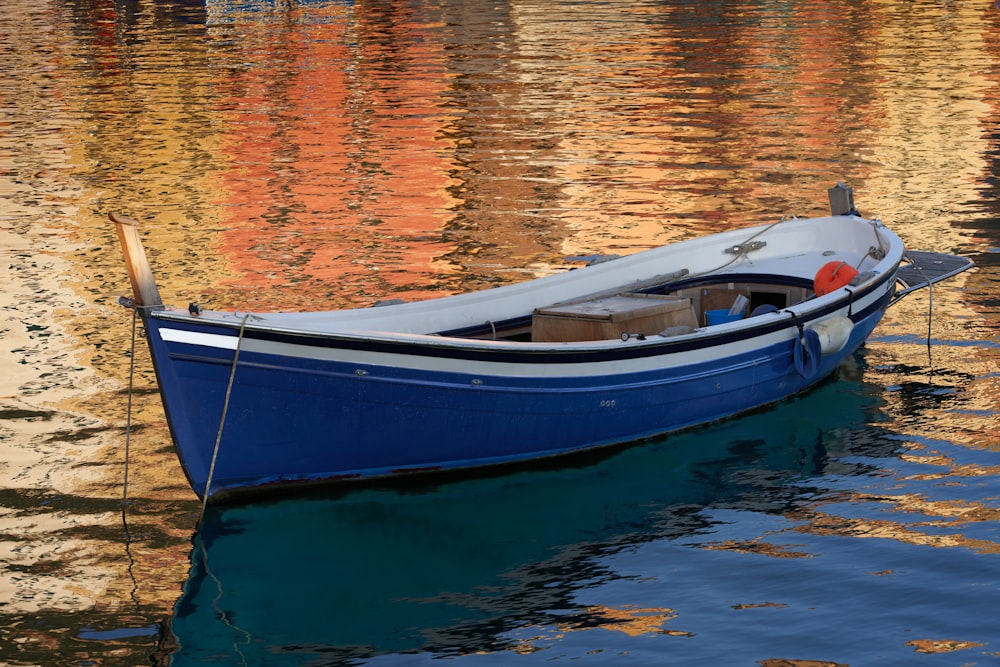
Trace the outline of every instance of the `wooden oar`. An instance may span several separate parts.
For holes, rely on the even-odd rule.
[[[135,298],[138,306],[147,307],[162,306],[162,301],[138,232],[138,221],[111,211],[109,218],[115,223],[119,240],[124,253],[129,277]]]

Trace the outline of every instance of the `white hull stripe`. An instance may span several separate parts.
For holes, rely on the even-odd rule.
[[[238,338],[233,336],[186,331],[176,329],[160,328],[159,332],[161,339],[167,342],[187,344],[213,348],[235,350],[237,346]]]

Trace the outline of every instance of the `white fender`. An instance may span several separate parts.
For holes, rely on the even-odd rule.
[[[819,339],[821,351],[823,355],[839,352],[846,344],[853,330],[854,324],[847,316],[832,316],[806,328],[815,332]]]

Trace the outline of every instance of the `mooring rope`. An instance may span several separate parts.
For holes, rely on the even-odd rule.
[[[931,339],[933,315],[933,283],[922,270],[918,262],[914,261],[908,257],[906,257],[910,262],[912,266],[923,279],[927,282],[928,296],[928,304],[927,327],[926,343],[927,347],[929,362],[932,366],[932,354]]]
[[[127,408],[125,434],[125,446],[122,499],[120,506],[120,513],[123,527],[124,545],[125,552],[128,562],[127,570],[132,583],[132,587],[130,597],[139,609],[138,582],[134,573],[135,560],[131,550],[132,539],[127,519],[128,489],[130,461],[130,444],[132,428],[132,420],[137,322],[139,306],[132,300],[125,297],[119,297],[118,304],[131,309],[133,314],[131,327],[130,358],[128,381]]]
[[[246,313],[242,320],[232,363],[218,428],[202,500],[202,506],[198,523],[200,525],[204,517],[208,502],[210,489],[213,478],[223,430],[228,409],[238,361],[244,337],[245,328],[250,315]]]
[[[741,243],[732,246],[726,251],[732,250],[733,258],[712,269],[693,273],[689,273],[684,277],[687,279],[695,278],[716,273],[742,259],[746,259],[752,262],[749,257],[749,253],[764,246],[754,247],[750,247],[754,240],[766,233],[778,225],[787,222],[799,219],[793,216],[791,217],[784,217],[762,228]]]
[[[242,637],[242,639],[234,638],[231,645],[235,653],[239,656],[240,664],[244,667],[248,666],[247,659],[240,646],[249,646],[253,640],[251,633],[238,625],[232,619],[232,614],[223,609],[220,602],[224,595],[223,583],[210,568],[208,552],[205,543],[206,539],[204,535],[195,538],[198,543],[196,548],[201,554],[203,568],[206,576],[212,580],[216,587],[216,593],[211,602],[216,619]]]
[[[132,319],[131,332],[130,362],[129,367],[125,440],[125,448],[123,482],[122,500],[121,504],[123,520],[128,497],[129,468],[130,456],[130,443],[132,428],[132,407],[134,388],[134,379],[136,336],[136,322],[138,318],[138,310],[133,304],[132,311],[133,315]]]

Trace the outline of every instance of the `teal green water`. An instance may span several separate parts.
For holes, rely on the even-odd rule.
[[[681,0],[423,1],[13,0],[0,13],[0,404],[0,665],[421,665],[433,662],[764,665],[990,665],[999,663],[1000,463],[998,368],[1000,257],[1000,11],[990,2],[819,0],[686,2]],[[485,288],[576,267],[573,257],[629,252],[721,229],[825,212],[825,190],[839,180],[852,186],[861,212],[881,218],[913,248],[966,254],[978,268],[894,306],[861,353],[818,390],[767,411],[590,459],[483,479],[357,490],[211,510],[198,531],[199,506],[174,456],[147,353],[131,345],[131,315],[114,302],[130,289],[108,211],[136,216],[165,301],[241,311],[323,309]],[[136,361],[129,422],[129,366]]]

